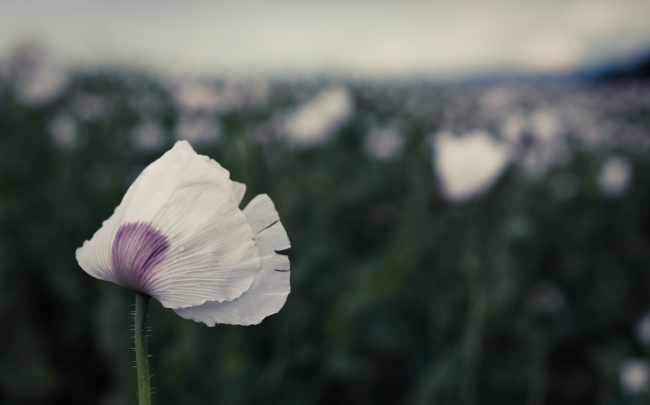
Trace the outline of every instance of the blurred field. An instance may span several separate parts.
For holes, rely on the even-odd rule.
[[[130,316],[133,293],[91,278],[78,267],[73,253],[111,213],[138,172],[180,139],[189,139],[198,152],[209,155],[231,171],[232,178],[248,185],[245,203],[260,192],[272,196],[291,241],[292,291],[282,311],[254,327],[218,326],[210,328],[183,319],[154,302],[149,315],[155,404],[634,404],[648,401],[650,326],[642,321],[650,306],[650,82],[555,82],[439,86],[419,83],[225,81],[165,78],[135,70],[113,69],[59,72],[40,65],[29,54],[4,61],[0,90],[0,404],[125,404],[136,403]],[[447,196],[436,166],[435,138],[446,132],[461,135],[483,130],[509,151],[507,161],[485,189],[460,201]]]

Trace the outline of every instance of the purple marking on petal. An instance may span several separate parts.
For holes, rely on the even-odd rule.
[[[112,249],[112,264],[116,284],[146,293],[150,292],[150,282],[151,276],[156,267],[163,261],[170,245],[167,237],[147,223],[126,223],[119,228],[115,237]]]

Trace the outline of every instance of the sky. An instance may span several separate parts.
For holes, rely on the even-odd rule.
[[[0,58],[19,44],[31,41],[42,44],[57,61],[66,64],[133,64],[166,71],[199,74],[321,75],[326,74],[373,77],[464,77],[491,73],[554,74],[628,57],[650,49],[650,0],[533,1],[400,1],[366,0],[316,2],[307,0],[178,2],[169,0],[129,2],[122,0],[107,2],[74,0],[3,1],[0,16]]]

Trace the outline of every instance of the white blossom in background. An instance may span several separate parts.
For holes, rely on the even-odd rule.
[[[266,89],[263,84],[259,83],[231,81],[228,81],[219,89],[217,93],[220,100],[219,111],[224,112],[235,111],[244,109],[259,105],[262,103],[266,96]]]
[[[372,130],[365,136],[363,146],[365,153],[369,156],[378,160],[384,161],[393,159],[395,157],[402,151],[405,141],[402,135],[395,130],[390,128],[382,128]]]
[[[629,186],[632,176],[632,168],[628,160],[621,156],[615,155],[607,158],[601,166],[598,173],[597,182],[599,188],[602,194],[607,197],[617,197],[625,193]]]
[[[171,90],[178,109],[183,113],[190,114],[200,113],[217,114],[259,106],[267,101],[268,93],[268,83],[263,80],[228,81],[222,84],[208,83],[197,80],[185,80],[179,83],[173,84]]]
[[[516,112],[511,112],[502,118],[500,132],[504,140],[505,140],[515,148],[518,149],[525,147],[525,143],[526,141],[525,136],[527,123],[526,118],[522,113]]]
[[[45,65],[38,67],[20,87],[19,92],[19,96],[27,105],[41,105],[49,103],[61,94],[66,89],[68,82],[68,78],[66,72],[62,69],[58,67],[50,65]]]
[[[176,125],[176,140],[186,140],[194,144],[203,146],[212,145],[220,141],[221,135],[221,127],[217,117],[213,117],[208,115],[189,115],[185,114],[181,115]]]
[[[461,136],[456,136],[448,132],[443,132],[436,135],[433,140],[434,168],[440,190],[446,199],[456,202],[463,202],[471,199],[487,191],[499,177],[508,165],[510,161],[510,153],[507,144],[494,138],[488,133],[484,131],[474,131]]]
[[[97,232],[76,251],[76,258],[82,269],[95,278],[111,282],[153,297],[182,317],[212,326],[218,323],[246,325],[256,324],[282,308],[290,291],[289,257],[275,253],[290,247],[289,240],[272,201],[267,195],[257,195],[242,211],[239,207],[245,192],[245,185],[230,180],[228,171],[207,156],[197,155],[187,141],[180,141],[159,159],[148,166],[129,188],[122,201]]]
[[[164,131],[162,127],[157,121],[152,120],[148,120],[141,123],[132,130],[130,138],[131,138],[131,142],[135,149],[144,152],[149,152],[161,149],[165,143]]]
[[[571,152],[566,142],[564,135],[566,129],[555,110],[541,108],[526,114],[518,112],[509,115],[503,120],[501,128],[501,136],[510,144],[516,164],[527,174],[534,178],[540,178],[552,167],[565,165],[571,161]]]
[[[635,331],[635,335],[640,344],[644,346],[650,346],[650,313],[648,313],[644,316],[643,316],[636,326]]]
[[[349,91],[343,87],[333,87],[324,90],[289,114],[284,121],[284,132],[291,143],[299,147],[307,148],[319,146],[329,141],[332,137],[351,116],[354,109],[352,98]]]
[[[650,371],[647,362],[639,359],[629,359],[622,363],[619,368],[619,380],[622,391],[629,395],[633,395],[647,390],[650,379]]]
[[[56,145],[63,149],[74,149],[77,145],[79,141],[79,136],[76,122],[71,115],[64,113],[59,113],[50,120],[47,125],[50,136]]]
[[[174,96],[177,106],[181,112],[190,113],[204,112],[211,113],[219,111],[222,106],[222,101],[214,86],[199,82],[191,81],[182,83],[175,88]]]
[[[37,106],[49,103],[64,91],[68,83],[68,74],[66,70],[55,63],[39,44],[28,42],[20,43],[12,50],[6,63],[7,72],[9,79],[18,96],[25,104]]]
[[[530,129],[533,134],[545,141],[551,141],[561,136],[564,130],[563,126],[558,116],[557,112],[551,109],[536,109],[530,115]]]

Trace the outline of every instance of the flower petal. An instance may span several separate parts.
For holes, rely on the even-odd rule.
[[[510,152],[506,144],[493,138],[490,134],[484,131],[473,131],[461,136],[456,136],[446,131],[437,135],[434,139],[434,166],[440,189],[444,197],[451,201],[461,203],[469,200],[487,191],[498,179],[511,161]]]
[[[113,215],[94,236],[77,251],[80,264],[90,275],[120,284],[124,277],[116,274],[117,264],[110,259],[119,229],[130,224],[144,224],[162,235],[170,245],[162,257],[156,256],[155,264],[147,268],[147,275],[134,279],[147,281],[141,285],[126,285],[138,289],[158,299],[164,307],[179,308],[199,305],[207,301],[223,302],[235,299],[249,289],[260,263],[253,232],[243,212],[237,207],[238,203],[228,171],[207,157],[196,154],[187,142],[178,142],[172,149],[145,169],[127,192],[122,202]],[[152,250],[138,246],[135,250],[118,254],[113,253],[114,257],[126,257],[134,263],[149,263],[148,258],[128,255],[148,254]]]
[[[245,194],[246,190],[246,186],[245,184],[234,181],[233,182],[233,191],[236,197],[237,202],[238,206],[241,202]]]
[[[284,304],[290,291],[290,264],[287,256],[277,254],[275,250],[282,250],[290,247],[288,237],[270,198],[266,195],[259,195],[252,200],[244,210],[247,217],[256,233],[256,238],[262,263],[249,290],[240,297],[234,300],[226,302],[208,302],[192,308],[175,309],[176,313],[185,318],[204,323],[209,326],[213,326],[217,323],[245,325],[258,324],[266,317],[279,311]]]
[[[90,240],[86,240],[81,247],[76,250],[76,257],[79,264],[86,273],[98,279],[108,281],[119,284],[118,279],[118,275],[113,271],[112,260],[113,251],[112,247],[126,209],[130,204],[135,194],[131,190],[137,189],[142,181],[142,174],[134,182],[130,187],[120,204],[114,211],[113,215],[103,222],[101,227],[93,236]]]

